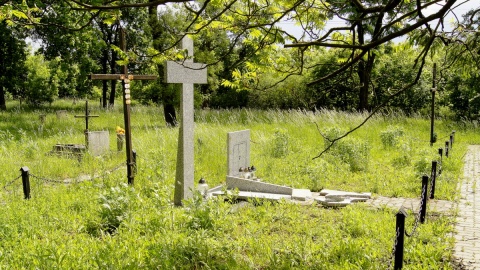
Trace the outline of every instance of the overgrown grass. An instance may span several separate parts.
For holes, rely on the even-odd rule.
[[[132,127],[133,147],[138,153],[138,171],[134,187],[126,186],[126,169],[118,170],[90,181],[68,185],[52,183],[32,177],[32,199],[23,201],[21,181],[17,180],[0,192],[1,211],[0,216],[0,268],[79,269],[174,269],[385,269],[389,262],[394,238],[396,209],[373,209],[361,204],[353,205],[343,209],[330,209],[315,205],[304,206],[282,202],[277,203],[257,202],[241,207],[223,200],[202,201],[198,196],[186,203],[187,208],[172,207],[178,129],[165,127],[161,108],[134,106],[132,110]],[[443,172],[437,183],[436,198],[450,201],[458,198],[457,185],[462,175],[462,159],[468,145],[479,141],[477,124],[468,122],[456,123],[441,119],[436,122],[437,143],[431,148],[429,142],[429,121],[421,118],[408,118],[398,113],[375,116],[360,129],[338,143],[320,158],[313,159],[324,147],[326,142],[317,129],[317,124],[322,134],[341,133],[359,124],[367,115],[329,111],[310,112],[306,111],[204,110],[195,112],[195,178],[204,177],[211,187],[223,183],[227,168],[226,150],[227,132],[245,129],[251,129],[251,162],[258,169],[257,175],[268,182],[319,191],[323,188],[363,192],[372,192],[374,196],[405,197],[420,197],[421,175],[429,172],[431,161],[438,159],[438,151],[452,130],[456,130],[455,144],[449,159],[443,159]],[[45,110],[20,109],[16,103],[8,104],[9,111],[0,113],[0,187],[18,177],[20,167],[28,166],[33,175],[56,180],[101,174],[125,162],[125,154],[116,152],[115,126],[124,126],[121,108],[105,111],[93,105],[92,112],[101,116],[90,121],[90,130],[110,130],[111,153],[101,157],[86,156],[81,161],[48,154],[56,143],[84,143],[84,121],[72,115],[83,114],[84,104],[60,101]],[[406,239],[405,269],[451,269],[452,225],[454,220],[449,212],[427,218],[427,223],[420,226],[416,237]],[[58,109],[68,109],[68,117],[58,120],[54,112]],[[38,115],[44,113],[47,118],[42,128]],[[407,228],[412,228],[414,214],[410,213]]]

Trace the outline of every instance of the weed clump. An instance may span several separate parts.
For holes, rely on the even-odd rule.
[[[110,234],[114,234],[124,220],[128,218],[130,212],[128,212],[131,194],[131,189],[125,184],[120,186],[112,187],[104,192],[99,196],[98,203],[100,204],[100,208],[98,211],[98,218],[94,220],[89,220],[87,223],[86,229],[88,233],[94,236],[99,236],[104,233]]]
[[[401,137],[404,135],[404,131],[401,127],[395,126],[388,126],[388,128],[380,133],[380,135],[381,141],[385,149],[386,148],[392,148],[397,146]]]

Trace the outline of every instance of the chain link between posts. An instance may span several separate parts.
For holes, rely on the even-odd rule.
[[[406,229],[405,230],[405,235],[408,237],[410,237],[414,235],[418,227],[421,213],[423,209],[423,204],[424,198],[423,196],[427,196],[428,197],[426,193],[425,186],[422,189],[422,195],[419,205],[419,210],[415,218],[414,226],[413,227],[411,233],[408,233]]]
[[[100,175],[94,176],[90,178],[82,180],[78,180],[78,177],[74,179],[68,179],[68,181],[64,180],[53,179],[44,177],[38,176],[30,172],[29,175],[39,180],[43,181],[47,183],[64,184],[68,184],[79,183],[87,181],[92,181],[105,176],[106,174],[111,173],[125,166],[125,162],[120,163],[120,164]]]
[[[400,234],[399,229],[398,227],[396,233],[394,243],[390,257],[388,261],[389,263],[387,267],[387,270],[390,270],[392,266],[392,262],[395,256],[397,244],[398,244],[398,238]]]
[[[7,187],[11,186],[14,182],[21,178],[21,175],[17,177],[9,182],[4,186],[4,190],[8,191],[7,190]]]

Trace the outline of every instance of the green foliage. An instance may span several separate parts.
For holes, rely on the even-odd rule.
[[[331,155],[339,159],[346,164],[348,164],[350,171],[364,171],[368,169],[369,160],[371,147],[368,142],[354,139],[348,137],[341,140],[335,142],[332,147]],[[331,128],[324,132],[324,142],[325,146],[329,145],[335,139],[346,133],[339,128],[335,127]]]
[[[82,161],[47,155],[56,143],[84,143],[84,122],[71,116],[58,121],[54,112],[58,109],[67,109],[70,115],[83,113],[83,103],[73,104],[67,100],[56,100],[51,107],[34,110],[19,106],[18,102],[9,101],[7,112],[0,113],[0,176],[1,192],[0,235],[2,242],[0,268],[17,269],[27,268],[50,269],[60,268],[145,269],[317,269],[383,269],[389,263],[393,243],[396,209],[374,208],[359,204],[342,209],[330,209],[315,205],[308,206],[279,202],[233,204],[235,196],[204,201],[198,193],[182,207],[173,207],[172,202],[174,188],[178,130],[166,127],[158,118],[161,107],[131,106],[133,147],[137,150],[138,168],[134,188],[119,184],[126,182],[125,167],[106,173],[124,163],[125,155],[115,151],[100,157],[86,156]],[[343,151],[350,151],[368,142],[369,150],[367,170],[353,171],[334,148],[318,159],[311,158],[323,148],[317,128],[311,122],[320,123],[331,139],[343,134],[346,128],[360,122],[366,114],[329,111],[242,110],[195,110],[195,177],[204,176],[210,187],[224,183],[226,158],[226,133],[234,130],[251,129],[251,159],[260,178],[269,183],[319,190],[323,188],[363,192],[374,192],[374,196],[419,198],[419,178],[415,166],[424,157],[424,167],[439,155],[429,145],[429,121],[392,113],[372,117],[364,127],[351,134]],[[420,226],[417,238],[410,238],[405,251],[406,267],[421,270],[427,260],[431,269],[453,269],[450,259],[453,245],[451,234],[455,217],[439,213]],[[456,144],[450,157],[443,160],[443,171],[435,193],[438,199],[453,200],[458,196],[457,185],[462,175],[462,158],[468,145],[480,139],[474,122],[455,122],[439,119],[436,128],[440,138],[453,129],[457,130]],[[32,198],[28,201],[23,200],[21,183],[19,179],[3,190],[3,185],[19,176],[18,169],[27,165],[34,175],[56,179],[75,179],[82,175],[98,176],[91,181],[56,184],[31,178]],[[92,130],[110,130],[111,145],[115,145],[114,127],[123,125],[123,113],[120,107],[105,111],[91,105],[92,113],[101,115],[91,123]],[[389,126],[402,128],[404,135],[397,147],[384,148],[380,136]],[[281,158],[272,157],[273,141],[286,135],[288,149]],[[403,154],[412,161],[395,168],[393,160]],[[39,113],[47,114],[41,133]],[[414,213],[408,213],[407,228],[412,227]],[[278,140],[282,149],[285,140]]]
[[[50,68],[48,66],[48,62],[43,59],[45,58],[41,55],[29,55],[26,62],[28,73],[25,84],[26,92],[22,95],[30,105],[38,106],[46,102],[51,103],[58,97],[58,76],[52,76]]]
[[[284,129],[276,129],[273,136],[272,146],[272,150],[271,150],[273,158],[280,158],[284,157],[288,154],[289,150],[289,138],[288,131]]]
[[[380,135],[381,141],[382,143],[385,148],[392,147],[396,147],[398,144],[401,137],[403,136],[404,132],[402,128],[397,126],[389,126],[386,130],[381,132]]]

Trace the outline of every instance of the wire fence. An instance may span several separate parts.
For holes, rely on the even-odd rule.
[[[435,188],[435,184],[441,174],[443,159],[443,149],[439,148],[440,161],[432,161],[432,168],[430,176],[422,176],[422,187],[418,211],[415,216],[415,218],[410,234],[405,228],[405,223],[406,215],[402,206],[397,214],[396,232],[394,240],[394,246],[389,261],[387,269],[391,269],[392,265],[392,261],[394,262],[393,266],[395,270],[398,269],[402,269],[403,265],[403,259],[404,235],[408,237],[414,237],[420,224],[424,223],[427,209],[427,201],[434,198]],[[445,153],[452,149],[454,140],[455,131],[454,131],[444,138],[449,137],[449,141],[446,142],[445,147]],[[428,186],[430,183],[430,188],[428,191]],[[447,153],[444,157],[448,158]]]
[[[77,177],[76,178],[58,179],[51,178],[34,174],[32,172],[28,172],[28,177],[31,177],[33,179],[38,180],[44,183],[55,184],[74,184],[81,183],[87,181],[93,181],[97,179],[102,178],[126,166],[125,161],[116,166],[99,174],[90,175],[84,174]],[[22,174],[15,178],[9,181],[4,185],[3,189],[8,192],[10,187],[15,184],[16,181],[22,178],[23,174],[22,170]]]

